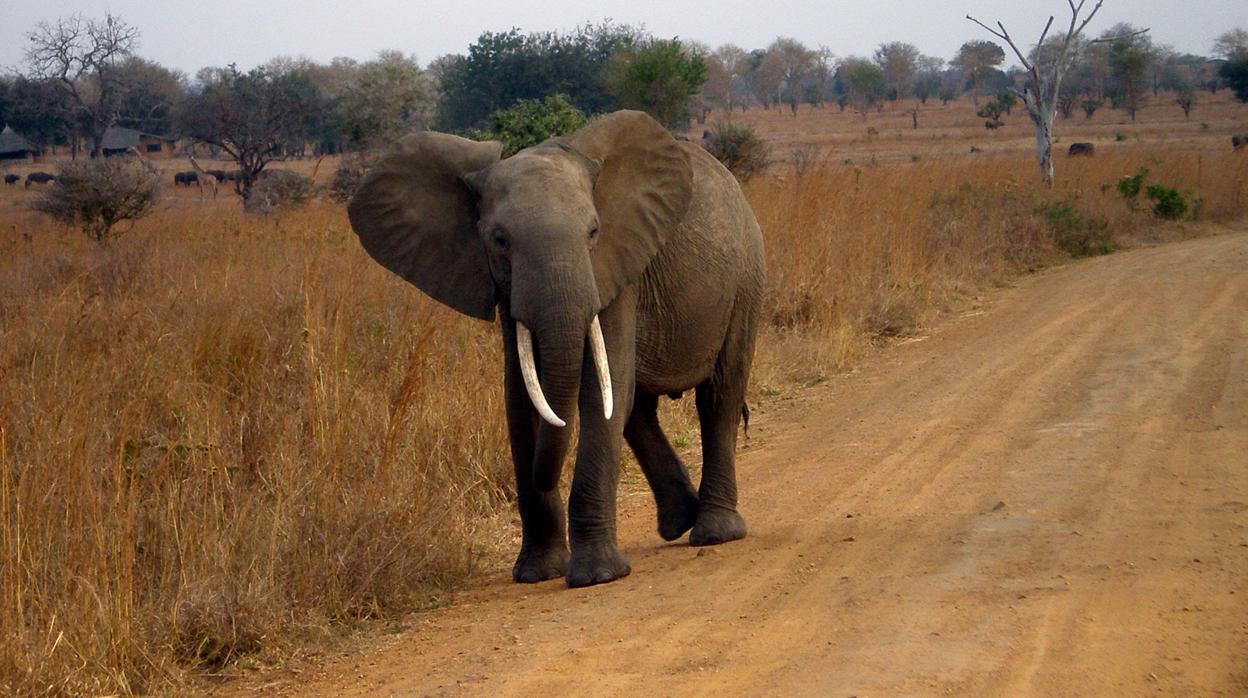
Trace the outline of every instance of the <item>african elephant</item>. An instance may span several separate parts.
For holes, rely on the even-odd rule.
[[[348,206],[350,221],[365,250],[381,264],[456,311],[488,321],[499,315],[504,351],[505,405],[522,527],[522,546],[512,572],[516,582],[536,582],[564,575],[572,588],[607,582],[630,574],[630,565],[617,546],[615,517],[619,462],[623,440],[632,448],[655,495],[660,536],[673,541],[689,530],[691,545],[712,545],[745,537],[746,525],[738,511],[734,460],[765,280],[762,236],[757,222],[733,176],[699,146],[681,142],[643,112],[621,111],[598,119],[571,136],[552,139],[501,160],[501,144],[429,132],[409,136],[373,168]],[[697,491],[657,421],[658,398],[694,388],[703,442],[703,475]],[[572,436],[564,420],[579,412],[579,436],[566,517],[557,485]]]

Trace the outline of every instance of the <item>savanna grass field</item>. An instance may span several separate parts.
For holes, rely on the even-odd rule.
[[[349,632],[445,603],[449,592],[483,571],[509,565],[518,535],[502,406],[501,345],[497,329],[435,304],[367,257],[349,227],[344,206],[325,197],[272,215],[247,215],[227,188],[214,201],[171,182],[186,162],[172,160],[160,209],[104,247],[28,208],[38,188],[0,190],[0,694],[87,695],[182,691],[332,644]],[[865,119],[836,107],[715,112],[687,134],[694,141],[717,120],[753,125],[769,144],[772,165],[743,186],[766,236],[769,280],[767,321],[758,345],[750,402],[757,410],[847,369],[883,343],[918,334],[932,321],[1022,274],[1089,254],[1198,235],[1248,214],[1248,153],[1231,149],[1231,134],[1248,131],[1248,108],[1223,93],[1202,93],[1189,121],[1164,92],[1131,120],[1108,107],[1091,119],[1058,120],[1057,186],[1040,186],[1029,122],[1020,107],[996,133],[985,130],[969,98],[920,108],[917,130],[899,103]],[[1185,221],[1161,222],[1144,198],[1130,206],[1116,185],[1145,167],[1147,181],[1179,190],[1192,207]],[[664,402],[664,417],[679,448],[697,448],[692,405]],[[1068,158],[1064,151],[1074,140],[1095,142],[1095,158]],[[624,488],[644,488],[635,463],[627,462]],[[274,164],[311,173],[312,160]],[[317,172],[323,183],[335,167],[329,160]]]

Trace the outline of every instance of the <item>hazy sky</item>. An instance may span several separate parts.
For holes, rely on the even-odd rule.
[[[619,23],[642,24],[655,36],[696,39],[714,46],[728,41],[749,49],[764,47],[778,36],[794,37],[810,46],[825,45],[837,55],[870,54],[880,42],[899,40],[914,43],[925,53],[950,58],[966,39],[992,38],[963,18],[968,12],[986,21],[1001,19],[1017,39],[1034,44],[1047,16],[1069,11],[1064,0],[717,0],[698,2],[671,0],[477,0],[447,1],[357,0],[334,2],[315,0],[217,0],[204,2],[133,0],[0,0],[0,70],[21,66],[26,43],[25,34],[40,20],[79,12],[98,17],[110,10],[142,29],[140,54],[191,74],[205,65],[222,66],[231,62],[248,69],[276,55],[305,55],[320,62],[341,54],[363,60],[388,47],[416,54],[422,64],[445,53],[461,53],[483,31],[517,27],[526,31],[571,29],[579,24],[611,19]],[[1095,34],[1120,20],[1152,28],[1154,40],[1187,52],[1207,54],[1215,37],[1233,26],[1248,26],[1248,2],[1240,0],[1108,0],[1089,30]]]

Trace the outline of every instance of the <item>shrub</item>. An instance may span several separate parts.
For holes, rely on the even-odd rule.
[[[1183,218],[1188,213],[1188,205],[1181,193],[1174,189],[1160,185],[1149,185],[1146,190],[1146,197],[1153,202],[1153,212],[1156,217],[1166,220],[1177,220]]]
[[[76,225],[86,234],[98,243],[106,243],[118,223],[136,221],[151,211],[158,199],[160,190],[157,173],[128,158],[115,157],[71,162],[61,167],[57,178],[50,189],[32,202],[31,207],[69,225]]]
[[[314,193],[313,179],[289,170],[267,170],[261,175],[259,180],[247,193],[244,203],[244,210],[250,213],[272,213],[283,208],[295,208],[307,202]]]
[[[544,100],[519,100],[509,108],[496,111],[490,116],[491,128],[485,135],[489,138],[501,141],[504,145],[504,158],[553,137],[570,134],[588,123],[585,114],[575,107],[565,94],[547,96]]]
[[[708,137],[704,139],[704,147],[741,181],[746,181],[756,173],[764,169],[768,163],[768,150],[766,144],[753,128],[744,125],[722,124],[715,125]]]
[[[1123,177],[1117,184],[1117,189],[1120,195],[1125,198],[1129,206],[1133,211],[1136,207],[1136,202],[1143,187],[1143,183],[1150,170],[1146,168],[1141,167],[1135,175]]]
[[[372,151],[349,154],[342,159],[329,186],[329,194],[332,199],[341,203],[347,203],[358,190],[368,172],[380,157],[380,153]]]
[[[1056,202],[1042,205],[1036,209],[1036,214],[1043,219],[1047,228],[1053,237],[1053,242],[1057,247],[1073,257],[1078,258],[1108,254],[1114,251],[1114,247],[1105,224],[1089,217],[1072,204],[1063,202]]]

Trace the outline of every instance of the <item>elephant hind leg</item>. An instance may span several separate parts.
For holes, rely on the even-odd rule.
[[[658,513],[658,531],[663,540],[676,540],[693,527],[697,517],[698,500],[685,467],[671,445],[660,425],[657,413],[658,396],[638,393],[635,397],[633,409],[626,424],[624,432],[625,439],[635,454],[654,495]]]
[[[738,303],[712,376],[696,387],[696,404],[699,417],[703,449],[703,470],[699,490],[699,509],[696,523],[690,535],[690,545],[713,545],[743,538],[747,532],[745,521],[737,511],[737,489],[735,469],[737,434],[743,418],[749,420],[745,399],[754,347],[755,313],[753,304]]]

